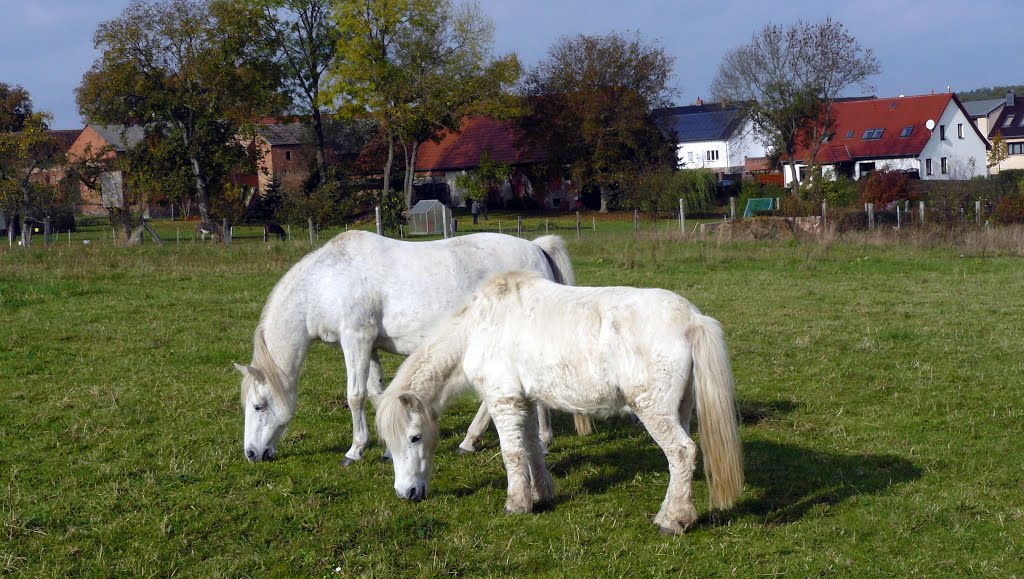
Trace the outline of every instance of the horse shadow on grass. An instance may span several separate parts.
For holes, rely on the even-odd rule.
[[[754,517],[770,525],[788,524],[799,520],[818,505],[836,505],[852,497],[882,493],[892,487],[919,479],[922,475],[921,469],[905,458],[887,454],[845,454],[806,448],[794,444],[757,440],[743,443],[746,485],[743,495],[731,510],[704,513],[697,525],[719,525],[732,520]],[[603,493],[619,485],[626,484],[645,473],[668,473],[667,462],[661,449],[645,434],[640,438],[637,431],[643,428],[622,417],[598,424],[599,448],[558,450],[557,438],[555,449],[548,458],[548,466],[556,480],[581,472],[588,473],[581,487],[591,494]],[[742,424],[750,427],[768,422],[795,409],[796,405],[790,401],[744,402],[739,403]],[[571,417],[555,419],[556,433],[565,436],[572,424]],[[504,488],[506,478],[494,476],[494,480],[476,481],[485,487]],[[693,480],[704,480],[703,467],[699,459]],[[561,495],[556,498],[554,509],[567,498]],[[457,494],[473,494],[475,489],[461,489]]]

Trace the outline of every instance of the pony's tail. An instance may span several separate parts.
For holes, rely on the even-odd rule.
[[[532,241],[544,252],[553,272],[556,282],[570,286],[575,285],[575,275],[564,241],[559,235],[544,235]],[[594,430],[593,419],[585,415],[574,415],[574,421],[577,434],[583,436],[590,435]]]
[[[555,235],[544,235],[532,241],[545,253],[555,277],[554,281],[566,285],[571,286],[575,285],[575,280],[574,271],[562,237]]]
[[[721,325],[714,319],[697,313],[695,318],[686,330],[686,336],[692,346],[693,358],[693,371],[696,393],[700,445],[703,457],[705,474],[710,492],[712,508],[725,509],[731,507],[741,492],[744,482],[742,463],[742,451],[738,427],[738,416],[735,401],[734,382]]]

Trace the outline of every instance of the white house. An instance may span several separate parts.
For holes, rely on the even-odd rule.
[[[840,176],[859,179],[874,170],[885,167],[925,179],[964,179],[987,174],[986,160],[989,143],[953,92],[927,95],[844,101],[833,103],[835,126],[825,136],[815,159],[825,175]],[[798,173],[803,177],[811,152],[807,146],[795,152]],[[794,179],[788,163],[784,168],[784,178],[787,185]]]
[[[751,121],[745,118],[738,108],[712,103],[706,104],[699,100],[696,105],[658,109],[652,111],[652,116],[663,130],[677,142],[677,160],[679,168],[692,169],[711,169],[721,173],[743,173],[746,158],[762,158],[766,156],[766,149],[761,139],[757,138]]]

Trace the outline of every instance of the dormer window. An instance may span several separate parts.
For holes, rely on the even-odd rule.
[[[910,136],[913,130],[913,126],[907,126],[902,129],[902,130],[899,136],[899,137],[903,138],[908,137]]]
[[[862,137],[862,140],[876,140],[880,139],[884,131],[881,127],[876,129],[869,129],[865,131]]]
[[[1013,114],[1008,114],[1010,115],[1007,115],[1006,119],[1003,125],[1003,128],[1007,128],[1012,126],[1013,121],[1015,117]]]
[[[822,143],[826,143],[830,141],[831,141],[835,134],[834,132],[827,132],[823,135],[822,139]]]
[[[853,137],[854,136],[854,132],[853,130],[849,130],[846,134],[844,138],[849,139]]]

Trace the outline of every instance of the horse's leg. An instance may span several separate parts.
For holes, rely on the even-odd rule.
[[[539,429],[539,437],[542,447],[543,453],[546,454],[552,443],[553,439],[553,435],[550,412],[548,408],[540,403],[535,403],[535,410],[537,417],[537,425]]]
[[[691,372],[689,377],[686,381],[683,398],[680,404],[679,411],[679,418],[682,426],[687,436],[691,436],[692,418],[695,402],[694,393],[695,395],[692,374]]]
[[[353,427],[352,433],[353,439],[352,445],[342,462],[342,466],[347,466],[358,460],[360,460],[368,442],[369,435],[364,406],[367,393],[367,380],[369,376],[370,362],[372,351],[372,341],[358,334],[353,334],[341,338],[341,345],[345,359],[347,383],[347,400],[352,417]]]
[[[677,534],[682,532],[697,520],[697,512],[692,502],[692,478],[695,467],[696,447],[694,442],[687,434],[679,421],[679,414],[677,410],[670,413],[665,412],[661,404],[633,404],[634,410],[652,437],[665,453],[669,465],[670,479],[667,493],[654,522],[663,534]]]
[[[503,397],[493,401],[489,406],[489,410],[498,432],[503,459],[507,473],[508,484],[507,499],[505,506],[506,512],[518,514],[529,513],[532,509],[532,496],[530,480],[530,470],[525,442],[528,417],[530,413],[530,403],[519,397]]]
[[[383,370],[379,358],[379,352],[375,349],[371,351],[367,383],[367,387],[368,395],[372,404],[376,407],[380,397],[383,392]],[[389,461],[391,457],[390,451],[386,447],[380,461]]]
[[[486,403],[482,403],[470,426],[464,439],[457,449],[457,454],[469,454],[476,451],[476,444],[487,429],[490,423],[491,419]]]
[[[545,449],[542,434],[544,417],[548,412],[548,408],[538,403],[529,406],[529,413],[525,421],[525,446],[529,462],[531,486],[531,497],[534,503],[542,505],[550,504],[554,499],[554,483],[545,463]],[[546,421],[548,430],[550,436],[550,421]]]

